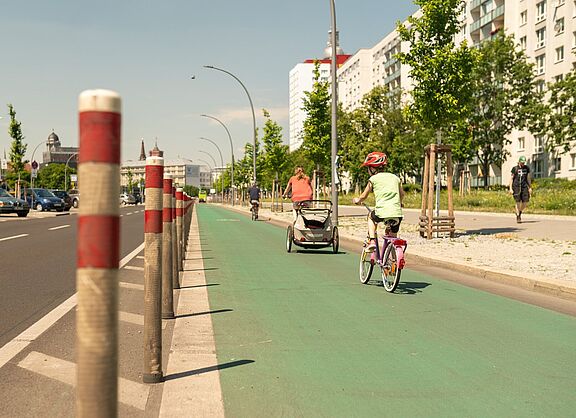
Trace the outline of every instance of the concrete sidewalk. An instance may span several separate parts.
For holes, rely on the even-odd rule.
[[[416,210],[408,210],[399,234],[409,242],[407,262],[433,266],[466,273],[485,279],[508,284],[521,288],[576,301],[576,241],[552,241],[545,239],[522,238],[508,232],[497,232],[481,234],[473,231],[469,233],[463,231],[454,239],[444,238],[429,240],[423,239],[419,236]],[[341,239],[350,243],[359,250],[366,235],[366,218],[360,214],[366,209],[346,206],[339,214],[339,226]],[[284,228],[292,221],[292,212],[274,212],[265,208],[260,210],[260,219],[269,219]],[[472,219],[481,219],[492,218],[498,222],[509,222],[505,214],[495,214],[465,213]],[[565,217],[546,217],[545,219],[559,223],[554,227],[570,231],[565,222],[574,223],[576,219]],[[226,207],[249,214],[249,208],[241,206]]]

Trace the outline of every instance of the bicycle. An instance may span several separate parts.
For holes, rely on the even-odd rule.
[[[259,205],[259,201],[255,200],[252,200],[251,203],[251,210],[250,208],[251,213],[251,217],[252,221],[256,221],[258,218]]]
[[[390,236],[384,235],[381,249],[377,233],[375,231],[376,245],[373,250],[367,248],[370,243],[369,240],[363,244],[363,248],[361,253],[359,269],[359,276],[361,284],[368,284],[373,271],[374,265],[378,265],[381,270],[381,275],[384,287],[387,292],[393,293],[400,282],[401,272],[405,265],[405,260],[404,255],[408,244],[405,240]],[[390,219],[386,219],[383,223],[387,226],[386,231],[398,221],[394,218]],[[370,213],[371,209],[365,204],[364,205]]]

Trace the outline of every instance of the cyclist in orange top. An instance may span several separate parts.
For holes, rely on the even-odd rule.
[[[310,178],[305,174],[301,166],[297,166],[295,169],[295,175],[290,178],[286,190],[284,191],[283,198],[286,198],[292,191],[291,199],[293,203],[293,212],[294,220],[296,220],[296,210],[307,205],[304,201],[312,200],[313,194]]]

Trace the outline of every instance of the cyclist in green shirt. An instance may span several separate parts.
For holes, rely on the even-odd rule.
[[[404,194],[400,180],[396,175],[384,171],[388,161],[386,154],[381,152],[370,152],[361,166],[366,166],[371,176],[363,192],[360,196],[353,199],[353,204],[360,204],[369,196],[370,192],[374,192],[376,204],[368,217],[368,238],[370,242],[369,248],[375,248],[375,233],[378,223],[390,220],[394,220],[394,224],[390,226],[390,230],[385,233],[396,238],[403,217],[402,206],[402,202]]]

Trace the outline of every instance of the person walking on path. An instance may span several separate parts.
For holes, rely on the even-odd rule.
[[[283,194],[283,198],[285,198],[291,193],[291,199],[293,203],[293,215],[295,221],[297,217],[297,210],[306,205],[306,201],[312,200],[313,192],[310,179],[304,172],[302,166],[297,166],[295,169],[294,175],[290,178],[286,189]]]
[[[532,193],[530,174],[530,170],[526,163],[526,156],[520,156],[518,160],[518,164],[512,168],[509,186],[509,192],[513,195],[515,200],[516,218],[517,223],[521,223],[521,217],[522,213],[526,208]]]

